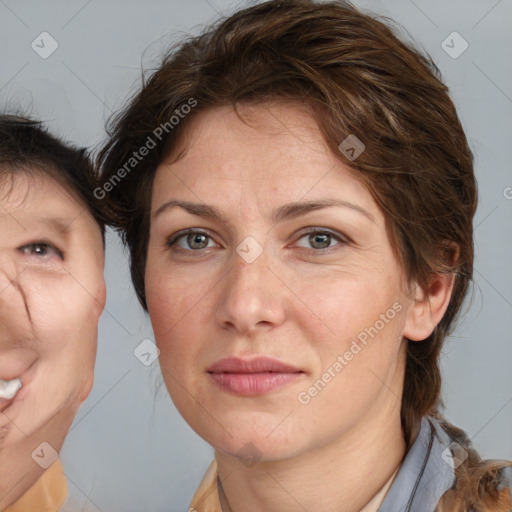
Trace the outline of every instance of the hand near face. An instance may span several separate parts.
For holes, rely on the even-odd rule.
[[[31,486],[44,471],[35,461],[31,454],[44,442],[59,451],[79,407],[91,391],[96,350],[98,321],[105,304],[105,286],[103,276],[104,257],[100,229],[86,208],[49,177],[37,173],[29,177],[23,173],[3,179],[0,197],[0,379],[7,383],[21,379],[22,386],[12,399],[0,399],[0,509],[15,501]]]

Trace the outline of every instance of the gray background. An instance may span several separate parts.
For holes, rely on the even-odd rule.
[[[353,2],[357,5],[394,19],[404,26],[410,36],[433,56],[451,90],[474,153],[481,200],[476,218],[476,265],[474,294],[468,313],[445,346],[443,358],[444,396],[448,419],[466,430],[484,458],[512,458],[512,274],[510,267],[512,248],[512,188],[511,128],[512,100],[512,34],[509,29],[512,18],[512,0],[428,0],[386,0]],[[96,147],[104,137],[103,125],[108,116],[122,105],[140,84],[141,68],[153,67],[168,43],[186,33],[197,33],[203,25],[245,3],[219,0],[115,1],[86,0],[58,1],[0,0],[0,105],[30,107],[33,115],[47,121],[53,131],[81,145]],[[179,417],[162,386],[157,363],[145,368],[132,353],[143,339],[152,338],[150,325],[137,302],[129,282],[126,258],[117,236],[109,232],[106,271],[108,302],[101,321],[95,387],[78,415],[61,454],[70,488],[70,510],[95,511],[184,511],[214,452]],[[455,60],[441,48],[441,42],[455,30],[470,44],[467,50]],[[30,46],[43,31],[49,32],[59,45],[54,54],[43,60]]]

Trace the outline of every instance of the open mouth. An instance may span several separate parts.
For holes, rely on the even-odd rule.
[[[37,369],[36,359],[33,359],[28,366],[24,360],[25,365],[17,364],[19,365],[9,367],[5,366],[0,369],[0,412],[2,411],[13,402],[23,400],[29,391],[31,382]]]

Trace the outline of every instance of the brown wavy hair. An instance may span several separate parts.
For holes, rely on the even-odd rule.
[[[450,333],[465,298],[473,273],[473,243],[472,222],[477,203],[477,189],[473,169],[473,156],[447,88],[432,60],[398,37],[391,21],[362,13],[348,2],[317,2],[313,0],[272,0],[243,9],[209,27],[199,35],[180,42],[169,50],[157,70],[144,79],[142,90],[133,97],[125,109],[111,120],[108,127],[109,139],[98,156],[98,165],[102,170],[104,186],[98,193],[107,195],[113,206],[112,225],[119,229],[129,249],[132,281],[141,304],[147,310],[144,282],[152,183],[158,165],[177,148],[183,131],[193,118],[211,107],[277,101],[309,107],[332,151],[345,164],[354,169],[384,213],[391,242],[409,283],[417,283],[426,288],[433,273],[454,273],[455,279],[453,293],[446,313],[431,335],[422,342],[408,341],[406,368],[401,413],[403,432],[408,445],[420,419],[427,414],[436,415],[440,400],[441,378],[438,360],[444,339]],[[339,149],[339,144],[350,134],[354,134],[365,144],[365,152],[351,162]],[[134,159],[134,150],[148,146],[149,139],[153,142],[143,158]]]

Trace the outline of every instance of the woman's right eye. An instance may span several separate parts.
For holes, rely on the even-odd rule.
[[[188,230],[173,236],[172,238],[168,240],[167,245],[170,249],[176,246],[180,249],[173,249],[179,252],[197,252],[201,250],[216,246],[216,245],[210,235],[203,231],[196,231]],[[209,242],[215,244],[209,246]]]

